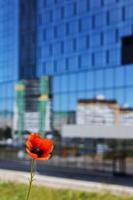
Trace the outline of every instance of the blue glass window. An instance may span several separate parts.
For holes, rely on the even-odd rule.
[[[78,14],[85,13],[85,11],[87,11],[89,7],[90,6],[86,3],[88,2],[89,4],[89,1],[87,0],[81,0],[83,1],[79,0],[78,1],[77,6],[77,10]]]
[[[73,53],[73,41],[74,40],[70,39],[66,41],[65,40],[64,49],[65,53],[69,53],[69,55],[72,51]]]
[[[115,69],[115,81],[116,87],[123,86],[124,86],[125,82],[124,84],[124,80],[125,68],[123,67],[119,67]]]
[[[43,20],[42,24],[48,24],[49,22],[49,12],[48,11],[44,11],[46,12],[44,13],[42,19],[43,17],[42,21]]]
[[[44,0],[44,3],[43,4],[45,9],[47,6],[47,0]]]
[[[124,94],[124,90],[122,89],[116,89],[115,92],[115,98],[121,106],[125,104]]]
[[[119,30],[117,28],[115,31],[115,41],[118,42],[119,40]]]
[[[53,107],[54,111],[58,112],[57,111],[59,112],[60,110],[60,95],[55,94],[53,97]]]
[[[57,61],[57,68],[59,69],[56,69],[60,72],[64,72],[66,70],[65,67],[65,59],[63,58],[59,59]]]
[[[91,72],[87,72],[86,75],[86,89],[88,90],[92,90],[94,87],[94,71],[89,71]]]
[[[73,5],[73,15],[77,15],[77,2],[74,2]]]
[[[60,51],[62,55],[64,52],[64,43],[65,42],[61,41],[60,46],[61,50]]]
[[[106,70],[105,71],[105,85],[103,85],[107,88],[110,87],[114,87],[114,76],[115,78],[114,73],[114,69],[108,69]]]
[[[127,102],[129,107],[133,107],[133,88],[128,88],[126,94],[126,102]],[[124,103],[125,103],[125,102],[124,101]]]
[[[45,45],[42,50],[42,57],[45,56],[43,57],[48,57],[49,55],[49,45]]]
[[[56,22],[56,21],[61,19],[61,11],[60,7],[55,9],[54,8],[53,17],[54,21]]]
[[[114,101],[115,98],[114,93],[114,89],[107,89],[109,90],[105,90],[105,97],[110,100],[113,99]]]
[[[98,51],[100,52],[96,52],[95,55],[95,67],[98,68],[96,67],[101,67],[101,68],[105,66],[106,62],[105,56],[105,52],[103,51]]]
[[[77,48],[77,41],[75,37],[73,40],[73,51],[75,52]]]
[[[53,47],[51,43],[49,46],[49,55],[52,56],[53,54]]]
[[[82,31],[90,30],[91,28],[91,17],[84,17],[82,20]]]
[[[70,20],[69,26],[69,30],[70,34],[77,33],[78,31],[78,21],[76,20],[72,20],[71,22]]]
[[[77,49],[80,50],[85,50],[86,48],[87,43],[86,40],[86,36],[81,36],[83,37],[79,37],[77,41]]]
[[[79,55],[78,58],[78,67],[79,69],[83,66],[80,65],[82,65],[81,60],[81,55]]]
[[[122,8],[118,8],[110,10],[110,23],[113,24],[115,22],[120,22],[122,18]]]
[[[95,55],[94,51],[91,55],[91,62],[92,66],[95,66]]]
[[[86,48],[88,49],[90,46],[90,36],[88,34],[86,37]]]
[[[61,78],[61,92],[67,92],[68,90],[68,83],[69,79],[68,81],[68,75],[62,75]]]
[[[44,29],[43,32],[43,40],[46,41],[47,36],[46,29]]]
[[[93,15],[92,18],[92,29],[96,28],[95,27],[95,15]]]
[[[90,8],[90,0],[86,0],[86,7],[88,11]]]
[[[46,74],[52,74],[54,70],[53,65],[53,64],[52,60],[48,60],[46,63]]]
[[[57,26],[54,26],[54,38],[57,38],[58,36],[58,31]]]
[[[84,69],[90,69],[91,67],[91,58],[89,53],[83,53],[85,54],[81,55],[81,61],[83,70]]]
[[[53,62],[54,71],[56,74],[57,70],[57,61],[55,59]]]
[[[70,27],[69,29],[69,23],[67,21],[66,26],[66,35],[69,35],[70,29],[69,31]]]
[[[77,76],[77,81],[78,79],[77,84],[77,88],[79,91],[84,90],[85,90],[86,86],[86,84],[85,73],[78,73]]]
[[[51,9],[49,12],[49,22],[52,22],[53,20],[53,11]]]
[[[38,16],[38,25],[42,25],[42,15],[40,13]]]
[[[68,75],[68,81],[69,79],[68,83],[68,87],[70,92],[72,92],[73,90],[73,92],[77,91],[77,74],[72,74]]]
[[[106,53],[106,64],[109,64],[109,50],[107,50]]]
[[[100,13],[99,13],[95,15],[95,27],[100,27],[105,26],[106,22],[106,13],[104,12]]]
[[[77,94],[75,93],[70,94],[72,93],[68,94],[69,103],[68,106],[68,110],[71,111],[75,111],[76,110],[77,102]],[[69,123],[73,123],[72,124],[76,121],[73,119],[75,119],[74,115],[71,114],[71,118],[69,115]]]
[[[101,45],[101,39],[100,34],[93,34],[92,36],[91,34],[90,41],[90,47],[97,47]]]
[[[54,0],[54,3],[57,4],[58,2],[58,0]]]
[[[79,34],[82,30],[82,22],[80,18],[78,21],[78,28]]]
[[[108,26],[110,23],[110,15],[109,11],[107,11],[106,16],[106,22]]]
[[[53,27],[52,26],[48,26],[50,27],[47,27],[47,39],[48,41],[52,39],[53,39],[53,33],[54,35],[53,31]]]
[[[64,14],[65,10],[63,6],[59,9],[62,9],[60,10],[61,14],[61,19],[64,19],[65,13]]]
[[[38,47],[37,52],[37,58],[40,59],[41,59],[42,55],[42,51],[41,47]]]
[[[60,111],[64,111],[64,112],[68,111],[68,94],[61,94],[60,97]],[[67,124],[67,119],[66,122]]]
[[[90,8],[100,8],[101,6],[101,0],[90,0]]]
[[[128,19],[132,19],[133,17],[133,11],[132,13],[133,9],[133,5],[131,4],[125,7],[125,18]]]
[[[122,37],[129,35],[133,34],[132,33],[132,27],[130,25],[126,25],[119,28],[119,36]]]
[[[62,23],[58,25],[58,37],[64,37],[65,35],[65,25],[66,24]]]
[[[96,81],[95,86],[97,89],[102,88],[103,88],[104,84],[104,78],[103,80],[104,75],[103,70],[99,70],[95,72],[96,80],[95,78]]]
[[[59,56],[61,52],[60,43],[61,42],[57,42],[53,43],[53,55],[55,56]]]
[[[133,85],[133,65],[124,66],[126,67],[126,79],[127,85]]]
[[[120,65],[120,51],[118,49],[114,48],[115,49],[111,49],[109,52],[109,63],[112,64]]]
[[[115,29],[111,29],[108,31],[104,32],[104,44],[111,44],[116,42],[116,34]]]
[[[78,61],[77,56],[73,56],[69,57],[69,65],[71,68],[69,69],[73,71],[78,69]]]
[[[46,74],[46,62],[43,62],[41,72],[42,70],[43,74]]]
[[[123,6],[122,9],[122,19],[124,22],[126,17],[125,13],[126,9],[125,11],[125,6]]]
[[[65,17],[67,18],[71,18],[69,17],[73,16],[73,5],[74,4],[70,3],[66,5],[65,8]]]
[[[65,60],[65,68],[67,72],[69,69],[69,59],[67,57]]]
[[[104,5],[107,5],[116,3],[118,0],[104,0]]]

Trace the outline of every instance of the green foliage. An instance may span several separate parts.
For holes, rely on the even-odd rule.
[[[108,193],[100,193],[102,194],[95,193],[91,193],[79,192],[79,191],[52,189],[43,187],[39,187],[33,186],[31,193],[30,199],[33,200],[131,200],[133,199],[133,195],[132,197],[129,197],[125,195],[118,196],[112,195]],[[21,200],[25,199],[25,197],[27,190],[27,185],[14,183],[2,183],[1,181],[0,186],[0,200]]]

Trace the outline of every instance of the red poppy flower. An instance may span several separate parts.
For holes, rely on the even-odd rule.
[[[52,141],[49,139],[44,139],[37,133],[34,133],[30,134],[27,140],[26,145],[26,150],[30,157],[34,158],[32,159],[41,160],[48,160],[51,156],[54,146]]]

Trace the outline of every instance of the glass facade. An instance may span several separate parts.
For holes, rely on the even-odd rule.
[[[36,33],[35,29],[36,23],[36,1],[28,1],[28,2],[21,0],[20,1],[16,0],[0,0],[0,10],[1,8],[0,17],[0,127],[11,126],[12,128],[13,122],[12,118],[15,107],[15,100],[16,96],[15,87],[17,81],[21,79],[30,79],[36,76]]]
[[[18,1],[16,0],[9,1],[7,0],[0,0],[0,52],[0,126],[7,125],[11,125],[11,117],[13,113],[13,103],[15,94],[14,89],[15,82],[18,80],[18,42],[19,44],[18,35]]]
[[[133,32],[133,27],[132,23],[133,15],[131,11],[133,6],[133,1],[131,0],[126,1],[110,0],[84,0],[81,2],[80,0],[62,1],[53,1],[42,0],[38,1],[37,16],[37,67],[37,73],[39,77],[43,75],[53,75],[53,105],[55,113],[66,113],[68,116],[66,123],[75,121],[75,119],[69,121],[69,116],[71,119],[71,113],[76,112],[78,99],[93,99],[100,95],[101,95],[107,100],[116,100],[121,107],[133,107],[133,97],[132,93],[133,89],[133,81],[132,77],[133,73],[133,63],[122,64],[122,42],[124,37],[132,36]]]
[[[28,79],[35,78],[36,76],[36,27],[36,0],[28,0],[28,2],[24,0],[20,0],[19,3],[19,13],[18,17],[19,21],[19,61],[19,79]]]
[[[14,127],[14,121],[17,120],[15,101],[17,99],[22,112],[22,130],[26,127],[38,126],[38,109],[39,101],[45,102],[45,95],[40,92],[40,79],[47,75],[52,77],[52,90],[49,95],[52,101],[48,109],[49,123],[56,133],[58,134],[64,124],[124,124],[128,125],[133,123],[133,62],[132,58],[133,40],[133,0],[49,0],[0,0],[0,99],[0,138],[2,133],[1,126],[7,126]],[[100,170],[115,172],[117,171],[117,164],[119,172],[133,173],[132,166],[132,141],[118,140],[94,139],[90,140],[85,138],[75,138],[70,141],[64,140],[61,145],[64,149],[55,149],[55,155],[57,150],[57,155],[68,159],[64,160],[68,165],[72,166],[72,157],[74,152],[74,164],[78,167],[82,166],[93,169],[100,164]],[[50,113],[53,109],[53,114],[50,120]],[[40,107],[40,111],[42,115],[44,110]],[[17,91],[15,93],[15,86],[17,82]],[[28,122],[24,128],[24,120]],[[55,158],[54,162],[60,164]],[[126,164],[128,169],[124,169]],[[130,48],[130,54],[127,53]],[[71,157],[69,161],[69,154]],[[23,106],[26,108],[24,111]],[[21,103],[19,97],[21,97]]]

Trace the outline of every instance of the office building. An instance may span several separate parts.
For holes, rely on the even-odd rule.
[[[16,97],[14,86],[20,80],[30,80],[39,79],[44,76],[52,76],[53,81],[52,86],[52,95],[53,99],[52,103],[53,117],[52,117],[54,129],[60,131],[65,124],[77,124],[76,116],[80,100],[89,101],[96,100],[99,96],[104,98],[104,103],[115,102],[120,109],[121,113],[127,112],[129,107],[132,111],[133,103],[133,13],[133,0],[52,0],[0,0],[0,71],[0,113],[2,120],[5,118],[4,125],[12,124],[12,119],[14,108],[14,104]],[[123,116],[120,124],[123,123]]]

